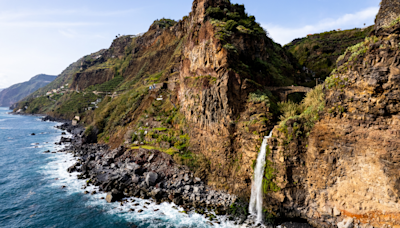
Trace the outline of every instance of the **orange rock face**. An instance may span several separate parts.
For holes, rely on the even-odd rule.
[[[274,134],[277,138],[270,140],[272,152],[269,158],[275,165],[281,190],[268,196],[272,200],[274,208],[293,216],[303,216],[316,226],[337,225],[344,228],[349,224],[360,227],[382,227],[387,226],[400,227],[400,153],[399,149],[400,117],[400,57],[400,25],[398,24],[388,29],[379,30],[376,37],[370,38],[346,54],[339,62],[338,68],[325,83],[326,108],[310,134],[307,141],[294,140],[289,143],[285,142],[286,136],[275,127]],[[295,124],[289,121],[286,125],[289,133]]]

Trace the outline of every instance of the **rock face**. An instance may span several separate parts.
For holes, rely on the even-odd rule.
[[[229,188],[233,193],[248,197],[249,196],[252,171],[251,165],[257,156],[257,146],[262,135],[267,133],[273,120],[272,113],[267,103],[249,101],[249,95],[264,86],[279,85],[271,71],[253,65],[257,62],[269,62],[273,55],[287,63],[292,63],[292,59],[283,49],[276,47],[272,40],[263,35],[254,35],[244,32],[238,27],[236,32],[231,32],[221,41],[221,36],[227,31],[218,24],[227,25],[219,17],[208,13],[212,9],[219,9],[225,12],[236,12],[239,16],[245,7],[231,4],[227,1],[198,0],[193,3],[192,12],[185,23],[189,32],[188,37],[184,42],[179,70],[179,74],[175,80],[180,80],[177,99],[186,118],[192,124],[189,134],[191,138],[191,149],[198,153],[202,153],[211,163],[208,177],[209,183],[222,188]],[[281,66],[283,76],[290,69]],[[248,66],[248,72],[237,66]],[[270,50],[277,51],[272,55]],[[231,44],[234,50],[229,48]]]
[[[382,0],[380,4],[381,6],[378,15],[376,16],[375,23],[375,29],[378,30],[383,27],[388,26],[393,20],[397,19],[400,15],[400,2],[396,0]]]
[[[270,139],[271,153],[268,158],[274,165],[280,191],[268,195],[269,201],[273,202],[272,206],[288,215],[304,217],[317,226],[338,225],[338,227],[364,227],[368,225],[375,227],[391,226],[400,227],[400,154],[399,149],[400,113],[400,57],[400,23],[389,28],[381,29],[376,33],[377,37],[372,37],[348,51],[338,62],[338,67],[325,84],[326,106],[324,111],[309,136],[308,141],[288,141],[278,127],[274,129],[274,138]],[[289,121],[286,125],[289,132],[295,124]]]
[[[41,74],[31,78],[29,81],[13,85],[10,87],[1,91],[0,92],[0,106],[3,107],[8,107],[14,104],[23,98],[52,82],[58,76],[44,75],[46,74]]]
[[[125,49],[131,44],[132,40],[131,36],[123,36],[115,39],[111,45],[109,49],[103,50],[85,57],[80,61],[80,72],[73,75],[73,82],[71,86],[72,89],[77,89],[82,90],[92,85],[102,84],[103,83],[112,80],[116,76],[116,72],[112,69],[108,68],[99,67],[92,69],[91,67],[95,65],[100,65],[110,60],[123,58],[125,53]]]

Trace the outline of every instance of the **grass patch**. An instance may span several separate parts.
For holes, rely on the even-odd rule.
[[[168,129],[164,127],[160,127],[158,128],[153,128],[153,130],[161,131],[165,131]]]

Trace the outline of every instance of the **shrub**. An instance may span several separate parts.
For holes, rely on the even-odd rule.
[[[220,19],[224,18],[225,14],[224,16],[224,11],[222,10],[218,7],[209,7],[206,11],[206,15],[212,17],[210,18]]]
[[[307,93],[301,104],[298,105],[290,101],[281,103],[278,105],[282,114],[280,117],[281,123],[280,121],[280,126],[283,127],[285,126],[287,120],[294,118],[299,119],[305,132],[303,133],[309,132],[312,128],[314,126],[315,122],[319,120],[319,112],[323,110],[325,106],[325,99],[323,91],[323,85],[317,85],[314,89]],[[300,129],[300,125],[299,127],[296,129]]]
[[[237,52],[236,47],[234,45],[227,43],[229,44],[225,44],[223,47],[227,50],[230,51]]]
[[[278,105],[279,110],[282,112],[282,115],[279,117],[281,121],[283,121],[299,114],[300,110],[300,109],[299,105],[290,100],[286,102],[279,102]]]
[[[162,18],[162,19],[154,21],[153,24],[157,25],[161,28],[168,28],[176,24],[177,22],[174,20]]]
[[[227,31],[235,31],[237,30],[237,26],[239,25],[236,21],[232,20],[228,20],[226,23],[225,28]]]

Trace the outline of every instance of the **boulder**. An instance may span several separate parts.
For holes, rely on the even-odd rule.
[[[137,184],[139,181],[140,180],[138,176],[134,174],[133,176],[132,174],[132,183],[133,183]]]
[[[190,180],[189,177],[190,176],[186,173],[184,176],[184,181],[187,182]]]
[[[126,169],[129,171],[134,171],[140,168],[140,166],[138,164],[134,163],[127,163],[126,165]]]
[[[154,186],[156,183],[158,176],[158,174],[154,172],[150,172],[148,173],[147,173],[145,181],[148,186]]]
[[[107,193],[106,200],[109,203],[111,203],[119,200],[122,199],[123,195],[121,192],[116,189],[111,190],[113,191]]]

